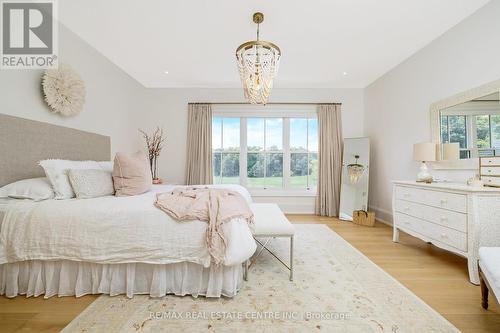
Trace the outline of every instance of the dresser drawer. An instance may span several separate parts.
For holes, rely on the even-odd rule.
[[[486,167],[484,166],[480,168],[480,172],[482,176],[500,176],[500,167],[492,167],[494,166],[488,167],[490,166]]]
[[[481,166],[500,166],[500,157],[491,157],[489,158],[481,158]]]
[[[425,205],[408,201],[400,200],[395,200],[395,211],[434,223],[463,232],[467,232],[467,215],[463,213],[448,210]]]
[[[425,221],[414,217],[397,212],[395,215],[396,219],[395,222],[397,227],[403,230],[408,229],[416,232],[431,239],[435,240],[459,250],[467,253],[467,234],[462,232]]]
[[[500,177],[495,177],[481,176],[481,180],[483,181],[484,185],[495,186],[500,186]]]
[[[463,213],[467,213],[467,200],[466,195],[418,188],[413,188],[402,186],[396,186],[395,191],[395,196],[396,200],[402,200],[419,203],[431,206],[450,210]]]

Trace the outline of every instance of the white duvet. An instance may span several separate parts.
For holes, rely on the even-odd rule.
[[[173,186],[155,186],[153,191],[138,196],[126,197],[116,197],[112,196],[89,199],[49,200],[40,202],[20,201],[9,205],[1,225],[0,236],[0,263],[15,262],[29,260],[69,260],[99,263],[126,263],[135,262],[157,264],[164,264],[188,261],[208,267],[211,260],[206,245],[206,233],[207,223],[199,221],[177,222],[153,205],[156,193],[170,191]],[[228,242],[224,264],[228,266],[242,263],[256,251],[256,245],[247,223],[242,219],[235,219],[224,225],[224,231]],[[224,186],[240,192],[247,200],[251,200],[247,191],[239,186]]]

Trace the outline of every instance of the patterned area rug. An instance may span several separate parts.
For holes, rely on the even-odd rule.
[[[438,332],[459,332],[456,328],[421,300],[368,259],[325,225],[296,225],[295,262],[295,282],[288,281],[288,271],[277,261],[264,251],[251,268],[249,279],[236,297],[215,299],[170,296],[154,299],[144,296],[135,296],[132,300],[122,296],[111,297],[102,295],[65,328],[64,332],[261,332]],[[288,258],[288,241],[276,239],[269,247]]]

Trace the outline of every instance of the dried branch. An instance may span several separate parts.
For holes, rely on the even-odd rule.
[[[163,148],[163,143],[164,145],[165,139],[163,129],[160,129],[158,126],[153,133],[154,134],[150,135],[144,131],[140,129],[139,130],[140,132],[143,136],[145,140],[149,155],[149,158],[152,159],[159,156]]]

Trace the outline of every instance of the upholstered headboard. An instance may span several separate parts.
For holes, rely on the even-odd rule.
[[[0,187],[12,182],[23,179],[44,176],[43,169],[38,165],[38,161],[50,158],[78,160],[91,160],[106,161],[110,160],[110,137],[41,122],[0,114]]]

